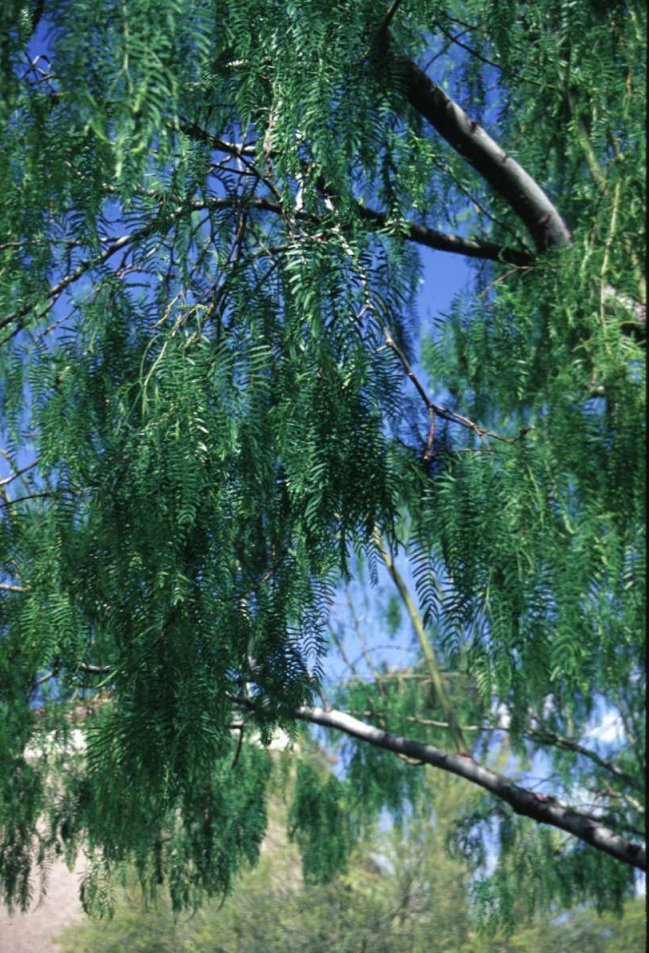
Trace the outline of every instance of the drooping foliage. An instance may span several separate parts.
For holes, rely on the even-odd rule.
[[[639,803],[622,780],[641,771],[643,433],[642,349],[642,5],[549,2],[533,5],[354,2],[79,0],[13,1],[2,10],[0,354],[2,463],[0,538],[0,680],[2,780],[0,877],[9,901],[27,901],[31,861],[86,841],[97,855],[96,885],[111,867],[134,859],[145,881],[169,880],[175,904],[186,905],[198,891],[224,892],[243,857],[252,858],[263,834],[265,754],[246,743],[268,744],[280,727],[292,736],[322,682],[331,595],[362,553],[375,573],[380,541],[409,558],[421,625],[419,669],[431,684],[424,693],[372,686],[370,701],[343,689],[340,702],[395,731],[448,745],[448,731],[425,721],[482,719],[505,707],[514,751],[524,757],[532,744],[549,744],[565,797],[594,784],[599,815],[625,837],[639,826]],[[572,242],[534,251],[515,202],[497,199],[451,135],[431,129],[407,83],[415,60],[467,108],[547,191],[572,231]],[[456,248],[477,259],[475,287],[438,327],[419,329],[415,297],[421,270],[416,244]],[[373,809],[393,808],[418,786],[384,753],[365,748],[350,754],[350,779],[364,774]],[[575,750],[598,713],[614,710],[624,721],[625,737],[614,771]],[[439,679],[435,652],[458,676],[455,694]],[[609,878],[614,902],[633,883],[630,870]],[[306,790],[295,818],[320,817]],[[580,859],[563,840],[556,849]]]
[[[64,953],[102,953],[126,947],[142,953],[198,953],[239,948],[240,953],[300,953],[307,948],[311,953],[354,953],[365,948],[382,953],[426,953],[433,943],[451,953],[537,953],[562,949],[576,953],[587,947],[599,953],[641,950],[646,916],[640,897],[626,905],[622,919],[611,914],[602,919],[589,909],[557,917],[539,917],[530,924],[519,921],[511,938],[499,933],[492,938],[479,933],[464,888],[469,875],[458,860],[445,855],[444,843],[462,806],[462,783],[447,776],[436,776],[428,791],[429,808],[411,818],[401,830],[374,831],[354,849],[347,871],[341,872],[328,884],[308,884],[301,879],[299,856],[283,835],[285,819],[275,797],[270,799],[270,835],[257,869],[244,873],[223,905],[215,900],[189,915],[174,915],[162,896],[155,906],[145,903],[132,877],[118,894],[115,915],[109,922],[89,919],[64,929],[57,939]],[[429,821],[430,803],[435,811],[435,827]],[[520,917],[524,904],[515,898],[516,911]]]

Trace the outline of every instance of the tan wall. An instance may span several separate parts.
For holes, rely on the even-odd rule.
[[[62,861],[56,861],[52,866],[49,873],[46,895],[39,905],[36,895],[31,908],[25,913],[17,913],[11,918],[5,908],[0,906],[0,953],[56,953],[58,947],[53,938],[63,927],[80,921],[83,915],[79,901],[79,892],[80,880],[83,870],[83,860],[80,860],[73,871],[69,871]]]

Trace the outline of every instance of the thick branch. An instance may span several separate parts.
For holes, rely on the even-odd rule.
[[[487,790],[495,796],[509,804],[516,813],[560,829],[619,860],[639,869],[646,870],[646,851],[644,847],[629,840],[601,824],[595,819],[563,805],[552,798],[537,794],[514,783],[475,762],[470,756],[446,753],[432,746],[391,734],[359,720],[344,712],[303,706],[296,711],[299,718],[309,723],[336,729],[352,737],[402,756],[408,757],[452,773]]]
[[[443,232],[414,223],[407,223],[407,240],[435,250],[445,251],[473,258],[505,262],[519,266],[531,265],[535,257],[524,248],[517,249],[484,240],[468,238]],[[180,126],[184,133],[197,141],[207,143],[215,149],[242,159],[249,159],[255,155],[255,148],[249,145],[225,142],[192,123],[184,122]],[[383,213],[359,204],[357,210],[360,217],[364,220],[379,227],[384,227],[388,221]],[[268,210],[281,211],[280,206],[269,202]]]
[[[439,133],[458,153],[462,155],[506,202],[525,225],[533,237],[537,249],[541,251],[568,243],[571,238],[569,230],[556,208],[534,179],[510,156],[436,84],[410,60],[403,60],[403,79],[406,96],[413,107],[432,124]]]

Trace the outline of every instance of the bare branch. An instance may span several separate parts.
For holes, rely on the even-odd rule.
[[[545,795],[540,795],[518,785],[477,763],[468,755],[446,753],[440,749],[395,735],[361,721],[340,710],[327,710],[302,706],[296,712],[297,717],[309,723],[335,729],[369,744],[452,773],[488,791],[511,806],[515,813],[552,826],[566,832],[599,850],[638,869],[646,870],[646,850],[644,846],[633,842],[600,823],[596,819],[564,805]]]
[[[463,156],[505,201],[530,231],[539,252],[566,244],[571,240],[570,232],[555,206],[528,172],[510,156],[433,81],[411,61],[402,60],[404,91],[411,104],[459,154]]]

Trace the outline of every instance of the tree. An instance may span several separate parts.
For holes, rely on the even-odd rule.
[[[3,462],[0,542],[2,761],[0,878],[8,902],[27,903],[31,864],[84,843],[98,865],[84,896],[89,906],[106,874],[131,860],[147,883],[168,881],[175,906],[229,890],[233,870],[259,851],[269,759],[263,748],[281,728],[295,740],[308,724],[338,730],[348,739],[344,781],[303,768],[295,827],[323,877],[340,863],[355,821],[349,804],[398,810],[422,791],[412,759],[461,776],[496,797],[465,819],[459,842],[479,863],[489,831],[500,833],[501,864],[479,889],[506,913],[513,881],[527,877],[533,902],[587,898],[620,905],[646,860],[641,842],[643,470],[642,75],[644,11],[641,4],[545,1],[530,7],[490,2],[308,2],[180,0],[15,0],[3,8],[1,345]],[[371,684],[353,676],[320,702],[331,593],[353,574],[357,556],[392,579],[417,635],[421,658],[400,672],[377,671]],[[436,332],[420,334],[414,311],[420,254],[431,248],[476,260],[475,285]],[[538,794],[521,778],[491,771],[489,738],[505,728],[513,756],[543,752],[550,788]],[[587,740],[601,713],[624,724],[618,744],[603,749]]]
[[[465,885],[467,873],[460,862],[443,857],[443,841],[450,828],[449,819],[457,814],[460,782],[448,775],[441,778],[440,790],[430,791],[436,819],[432,826],[429,809],[425,818],[411,817],[401,830],[371,831],[353,851],[346,871],[340,872],[327,884],[305,883],[300,875],[300,859],[297,847],[286,840],[286,811],[276,787],[270,799],[270,832],[259,863],[253,871],[245,871],[237,880],[232,894],[224,904],[214,902],[185,917],[174,917],[168,900],[146,908],[136,881],[120,893],[115,915],[109,924],[89,919],[63,932],[62,949],[69,951],[127,949],[160,950],[224,951],[282,953],[377,950],[386,953],[404,950],[428,950],[432,932],[442,949],[484,949],[469,915]]]
[[[426,953],[432,947],[446,951],[483,951],[487,953],[594,949],[603,953],[638,952],[644,948],[644,907],[639,898],[625,906],[624,917],[599,917],[590,909],[555,919],[546,917],[520,922],[511,936],[478,934],[467,899],[468,870],[457,860],[444,856],[444,840],[451,832],[462,803],[462,782],[446,774],[428,785],[435,818],[431,824],[430,806],[423,817],[411,816],[400,830],[375,831],[354,850],[347,870],[327,884],[306,884],[299,878],[299,854],[286,840],[284,811],[271,796],[271,835],[256,869],[242,873],[224,904],[212,901],[190,915],[174,916],[167,899],[146,905],[135,881],[120,891],[115,914],[109,923],[90,919],[64,930],[58,940],[63,953],[105,953],[127,949],[153,953],[167,951],[263,953],[355,953],[366,951]]]

